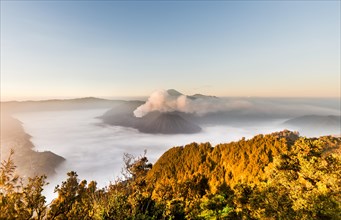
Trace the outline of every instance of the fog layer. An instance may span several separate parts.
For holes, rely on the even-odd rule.
[[[96,180],[101,188],[119,176],[123,165],[123,153],[129,153],[137,156],[147,149],[147,156],[151,162],[155,162],[166,150],[173,146],[184,145],[193,142],[211,142],[213,145],[237,140],[243,137],[250,138],[255,134],[271,132],[275,130],[280,130],[285,127],[279,126],[284,120],[274,121],[274,123],[242,128],[225,126],[204,127],[202,132],[197,134],[175,135],[160,135],[139,133],[136,129],[114,126],[110,126],[104,125],[95,117],[102,114],[109,109],[98,109],[94,110],[87,110],[35,112],[15,114],[15,117],[22,121],[26,132],[32,136],[31,140],[35,146],[35,150],[42,151],[49,150],[63,157],[67,160],[57,169],[57,175],[53,179],[49,179],[50,185],[46,188],[48,199],[51,199],[54,187],[62,181],[66,179],[66,172],[73,170],[79,174],[79,179]]]
[[[151,162],[155,162],[165,151],[174,146],[179,146],[195,142],[209,142],[213,145],[239,140],[243,137],[250,138],[258,134],[264,134],[286,129],[298,130],[304,136],[316,136],[332,134],[340,135],[340,110],[338,109],[339,101],[333,101],[326,104],[309,100],[305,103],[301,100],[297,102],[283,99],[279,101],[257,99],[249,101],[253,107],[242,105],[241,109],[235,110],[238,114],[217,114],[217,121],[221,121],[223,117],[228,117],[237,121],[243,119],[250,123],[233,123],[232,119],[221,124],[215,123],[201,123],[202,131],[195,134],[183,134],[171,135],[142,133],[135,129],[128,127],[105,125],[99,117],[109,110],[109,108],[56,111],[24,112],[12,115],[21,121],[26,132],[32,136],[31,140],[37,151],[51,151],[67,159],[57,170],[57,175],[49,180],[50,184],[45,190],[49,200],[53,199],[53,188],[66,179],[66,173],[72,170],[78,173],[80,179],[94,180],[98,182],[99,187],[103,187],[120,175],[123,165],[123,154],[127,153],[139,156],[147,149],[147,156]],[[303,115],[318,113],[323,116],[316,117],[313,115],[308,117]],[[291,116],[304,116],[297,119]],[[210,122],[215,115],[210,115]],[[254,116],[260,120],[253,120]],[[326,126],[321,126],[323,121]],[[329,130],[324,129],[329,125]],[[330,127],[331,122],[335,125]]]

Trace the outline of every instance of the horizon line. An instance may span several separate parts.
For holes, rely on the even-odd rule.
[[[142,101],[147,100],[149,96],[67,96],[69,97],[63,96],[51,96],[49,97],[25,97],[19,98],[19,97],[11,99],[5,98],[0,98],[0,102],[2,103],[17,102],[30,102],[51,101],[65,101],[69,100],[88,99],[99,99],[111,101],[120,101],[122,100],[127,101],[138,100]],[[216,96],[214,97],[223,98],[247,98],[245,99],[252,98],[267,98],[272,99],[270,98],[287,99],[341,99],[341,96]],[[142,99],[144,100],[139,100]]]

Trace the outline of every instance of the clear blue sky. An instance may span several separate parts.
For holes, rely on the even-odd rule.
[[[1,100],[32,98],[99,96],[100,97],[121,96],[146,96],[156,89],[174,88],[188,94],[201,93],[222,96],[251,96],[340,97],[340,1],[184,1],[129,1],[1,1]]]

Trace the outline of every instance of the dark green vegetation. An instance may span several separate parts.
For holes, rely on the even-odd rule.
[[[117,181],[102,189],[98,189],[95,182],[79,181],[75,172],[69,172],[67,180],[55,188],[59,196],[48,206],[44,202],[45,198],[40,194],[45,183],[45,176],[28,179],[27,184],[20,184],[19,178],[14,175],[15,166],[10,158],[2,163],[0,174],[0,219],[40,219],[44,218],[51,219],[341,219],[341,138],[329,136],[317,138],[309,138],[299,137],[297,133],[286,131],[266,135],[259,135],[249,140],[245,139],[227,144],[221,144],[213,148],[209,143],[198,144],[193,143],[183,147],[174,147],[168,151],[152,166],[144,155],[136,158],[130,155],[125,155],[124,160],[125,168],[123,173],[125,178]]]

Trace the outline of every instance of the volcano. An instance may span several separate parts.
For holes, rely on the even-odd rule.
[[[138,102],[134,103],[127,102],[122,105],[112,109],[107,112],[103,115],[99,117],[106,124],[117,126],[129,127],[134,128],[138,130],[143,133],[164,134],[186,134],[197,133],[201,131],[201,127],[197,125],[189,120],[181,116],[181,113],[177,112],[170,112],[162,113],[157,111],[151,112],[144,116],[145,117],[138,118],[133,115],[133,110],[137,108],[141,103]]]
[[[140,132],[146,133],[175,134],[186,134],[197,133],[201,131],[201,128],[197,125],[185,119],[179,115],[173,112],[169,113],[152,112],[140,119],[140,122],[138,123],[137,128]]]

